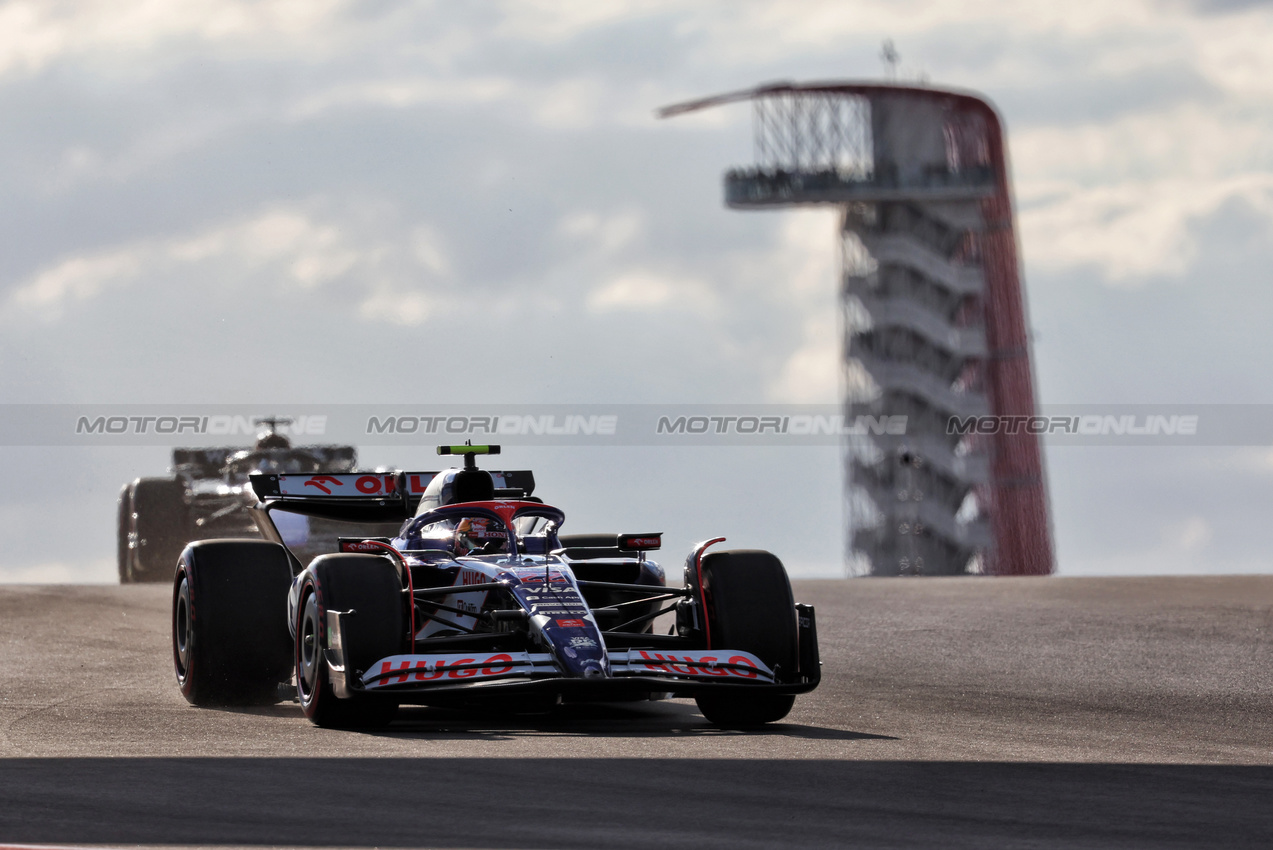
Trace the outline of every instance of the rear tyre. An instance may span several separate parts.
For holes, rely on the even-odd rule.
[[[789,581],[781,561],[771,553],[755,550],[736,550],[706,554],[702,561],[702,592],[712,646],[746,651],[757,656],[773,670],[780,681],[794,677],[798,663],[798,633],[793,597]],[[711,723],[726,728],[749,728],[780,720],[788,714],[794,703],[794,695],[723,690],[696,696],[698,708]]]
[[[292,643],[287,624],[287,599],[293,574],[284,547],[265,541],[215,540],[193,543],[181,554],[174,580],[172,631],[174,665],[179,687],[188,701],[200,706],[271,703],[277,701],[279,683],[287,679],[291,671]]]
[[[173,568],[188,539],[189,513],[184,501],[185,485],[179,478],[143,478],[133,482],[131,499],[132,507],[130,530],[135,534],[128,574],[132,582],[167,581],[172,577]]]
[[[132,583],[129,539],[133,509],[131,499],[131,483],[122,487],[117,506],[117,565],[120,584]]]
[[[346,675],[352,680],[379,660],[400,652],[407,637],[401,579],[396,565],[386,557],[362,554],[337,554],[318,557],[311,563],[301,591],[297,615],[295,658],[298,698],[307,717],[318,726],[334,728],[377,728],[391,723],[399,704],[388,696],[356,694],[344,699],[335,696],[324,654],[328,646],[327,611],[354,611],[353,616],[345,617],[342,638],[346,662]]]

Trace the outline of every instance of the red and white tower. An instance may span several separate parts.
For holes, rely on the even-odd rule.
[[[850,440],[846,453],[847,546],[851,570],[878,575],[985,573],[1003,575],[1045,575],[1054,571],[1047,497],[1039,439],[1023,425],[1036,412],[1031,356],[1002,121],[988,100],[968,92],[876,83],[773,84],[662,109],[664,118],[740,100],[753,103],[756,164],[725,173],[725,201],[733,210],[832,204],[842,209],[842,280],[847,421],[876,421],[858,417],[907,416],[906,435],[870,432]],[[971,420],[987,415],[1019,418],[989,434],[978,434]]]

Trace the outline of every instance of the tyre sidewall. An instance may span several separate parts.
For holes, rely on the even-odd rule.
[[[172,634],[174,671],[182,694],[190,703],[199,704],[204,702],[204,695],[199,687],[203,670],[197,658],[201,642],[194,626],[196,615],[193,575],[183,558],[178,565],[173,585]],[[184,625],[189,625],[183,636],[187,645],[186,658],[183,666],[178,642],[179,628]],[[183,613],[186,622],[182,622],[181,600],[183,581],[185,585],[187,610]]]
[[[326,629],[326,608],[323,602],[322,587],[312,574],[305,579],[300,596],[295,627],[294,658],[295,672],[298,694],[302,709],[307,718],[320,725],[325,725],[337,709],[335,695],[330,692],[324,650],[327,642]],[[306,684],[304,677],[303,644],[305,637],[304,626],[311,598],[316,606],[314,633],[314,664],[316,668],[312,684]]]
[[[130,534],[132,530],[132,483],[122,488],[117,505],[117,567],[120,584],[132,583],[134,581],[131,568],[131,549],[129,543]]]

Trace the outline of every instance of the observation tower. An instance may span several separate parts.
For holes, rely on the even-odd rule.
[[[875,575],[1045,575],[1054,571],[1046,488],[1038,436],[1025,432],[1024,419],[1036,413],[1031,351],[1018,258],[1004,135],[999,115],[987,100],[969,92],[879,83],[832,82],[803,84],[779,83],[665,107],[662,118],[740,101],[753,104],[755,164],[725,172],[725,201],[731,209],[752,210],[808,205],[833,205],[841,208],[841,298],[846,423],[866,417],[906,415],[906,435],[868,434],[849,438],[844,458],[849,569]],[[988,433],[978,433],[978,416],[1022,417]]]

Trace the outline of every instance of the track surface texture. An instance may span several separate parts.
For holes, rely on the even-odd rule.
[[[1273,576],[1190,578],[910,579],[796,582],[796,597],[817,606],[825,680],[818,692],[799,698],[788,720],[759,733],[725,733],[710,727],[688,701],[564,709],[540,716],[478,716],[408,707],[384,733],[339,732],[312,728],[292,702],[251,710],[206,710],[187,706],[172,679],[168,587],[6,586],[0,598],[0,842],[110,845],[472,847],[582,848],[601,847],[1273,847]]]

